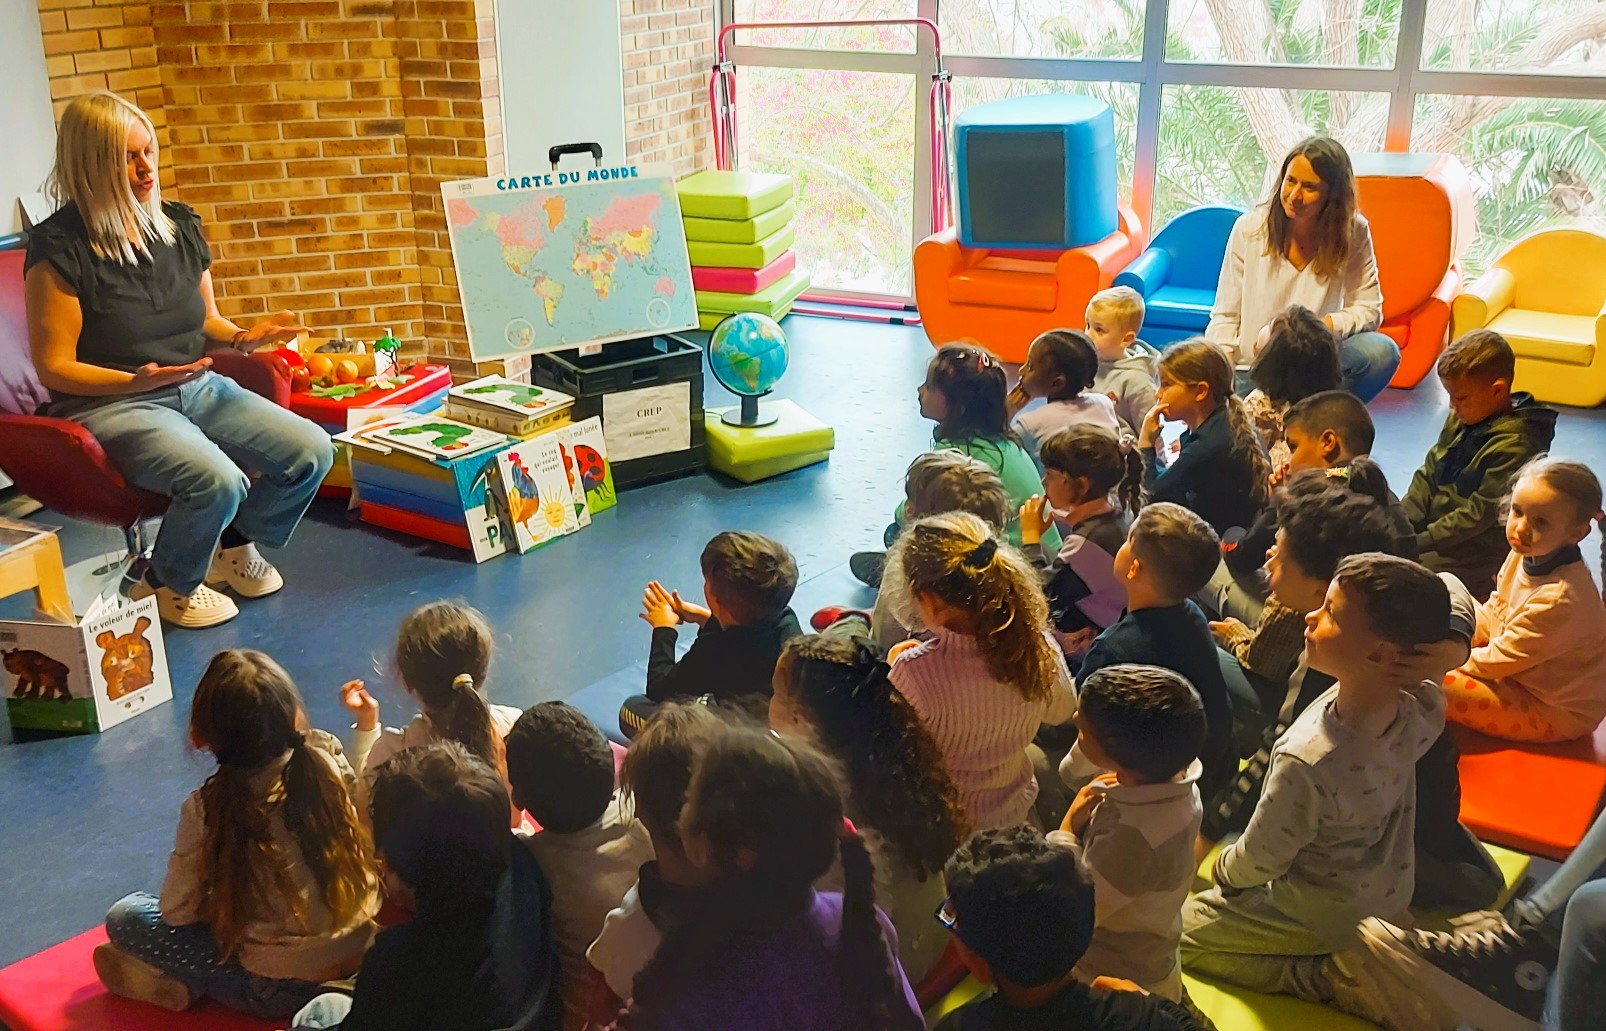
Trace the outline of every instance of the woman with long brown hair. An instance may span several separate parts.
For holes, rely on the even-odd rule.
[[[1383,300],[1368,222],[1358,213],[1355,177],[1349,155],[1340,142],[1327,137],[1310,137],[1295,145],[1284,158],[1272,195],[1261,205],[1239,217],[1230,234],[1206,337],[1229,348],[1238,364],[1248,364],[1264,343],[1273,318],[1296,303],[1320,315],[1337,340],[1346,388],[1368,402],[1383,390],[1400,363],[1398,346],[1379,330]]]
[[[147,570],[131,592],[136,599],[154,594],[163,621],[189,628],[211,627],[237,615],[236,602],[207,585],[227,585],[238,597],[257,598],[279,591],[283,578],[256,546],[284,547],[332,463],[332,444],[323,429],[211,371],[210,350],[251,350],[288,341],[303,331],[292,312],[280,312],[245,329],[220,314],[213,292],[210,251],[194,209],[160,198],[155,129],[145,112],[113,93],[79,96],[62,111],[49,190],[62,207],[30,230],[24,283],[30,345],[39,380],[50,392],[49,414],[85,425],[129,484],[171,498]]]

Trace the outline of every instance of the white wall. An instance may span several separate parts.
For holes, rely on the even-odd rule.
[[[507,172],[548,172],[548,147],[567,143],[596,142],[602,146],[604,166],[625,164],[621,26],[618,0],[505,0],[496,5],[500,81]],[[588,156],[565,158],[563,170],[592,167]]]
[[[16,202],[18,196],[37,192],[51,167],[55,143],[55,129],[44,55],[41,27],[36,4],[27,0],[0,0],[0,40],[7,40],[4,57],[0,61],[0,136],[6,156],[0,163],[0,236],[21,228]]]

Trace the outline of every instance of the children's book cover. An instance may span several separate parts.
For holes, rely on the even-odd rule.
[[[452,460],[505,444],[506,435],[460,423],[437,415],[413,415],[409,414],[375,428],[371,427],[362,432],[367,440],[434,459]]]
[[[563,465],[563,457],[557,433],[543,435],[507,449],[496,456],[515,543],[521,553],[578,529],[578,522]]]
[[[572,405],[575,399],[570,395],[551,389],[523,383],[499,375],[490,375],[474,381],[450,388],[448,395],[451,399],[478,406],[492,408],[520,418],[526,418],[556,408]]]
[[[609,459],[600,417],[592,417],[568,426],[567,434],[571,445],[576,477],[583,489],[589,514],[593,516],[612,507],[617,503],[612,464]]]
[[[564,472],[571,498],[572,508],[577,520],[577,528],[584,528],[590,526],[592,520],[585,491],[577,470],[574,442],[568,428],[564,427],[557,430],[552,434],[558,441]]]

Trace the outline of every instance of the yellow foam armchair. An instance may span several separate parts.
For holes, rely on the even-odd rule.
[[[1452,337],[1477,329],[1486,328],[1500,332],[1510,343],[1517,358],[1514,389],[1531,392],[1539,401],[1590,408],[1606,400],[1606,235],[1572,228],[1540,230],[1520,240],[1497,258],[1489,270],[1455,297],[1452,307]]]

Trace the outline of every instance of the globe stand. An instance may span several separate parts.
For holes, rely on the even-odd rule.
[[[740,397],[740,409],[725,412],[720,418],[723,423],[732,427],[751,428],[770,426],[778,422],[778,416],[767,408],[761,410],[758,396],[744,395]]]

